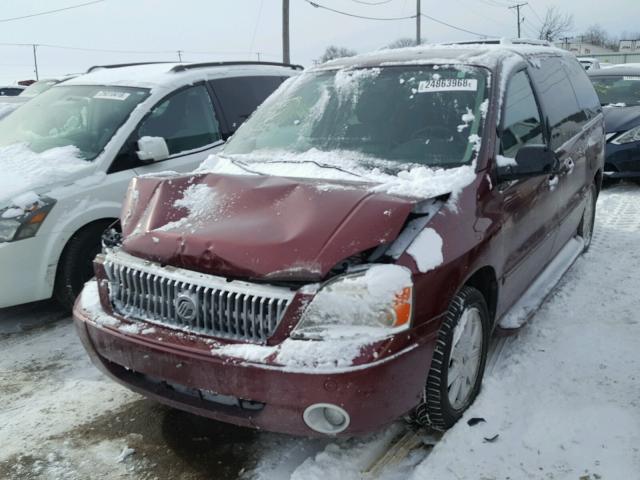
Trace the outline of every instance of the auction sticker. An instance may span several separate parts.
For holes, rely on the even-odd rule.
[[[123,101],[127,99],[130,95],[130,93],[119,91],[110,91],[107,90],[103,91],[98,91],[92,98],[99,99],[116,100]]]
[[[441,79],[436,79],[424,81],[420,81],[418,87],[418,93],[452,91],[476,91],[478,80],[476,79],[470,79],[448,78],[444,79],[440,78]]]

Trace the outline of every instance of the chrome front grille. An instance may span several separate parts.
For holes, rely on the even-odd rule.
[[[218,337],[256,342],[263,342],[273,334],[295,293],[285,288],[235,281],[227,282],[224,278],[200,274],[192,271],[159,266],[119,252],[116,259],[106,257],[104,264],[109,283],[109,295],[114,311],[128,318],[148,321],[170,327]]]

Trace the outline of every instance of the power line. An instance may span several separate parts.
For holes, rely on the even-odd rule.
[[[337,10],[317,3],[310,0],[303,0],[316,8],[324,9],[343,15],[362,19],[373,20],[391,21],[398,20],[415,19],[418,15],[414,15],[399,17],[371,17],[353,14]],[[422,13],[419,15],[432,21],[456,30],[482,37],[489,37],[489,35],[472,31],[461,27],[456,26],[426,14]]]
[[[334,9],[317,3],[310,0],[303,0],[312,6],[316,8],[324,9],[335,13],[351,17],[370,20],[387,21],[391,21],[411,19],[415,19],[416,15],[407,16],[399,17],[372,17],[353,14]]]
[[[490,35],[485,34],[472,31],[453,25],[438,19],[430,16],[426,14],[422,13],[421,16],[440,24],[441,24],[456,30],[472,34],[477,36],[484,37],[490,37]]]
[[[389,3],[394,0],[383,0],[376,2],[367,2],[360,0],[350,0],[353,1],[355,3],[366,5],[373,6],[381,5]]]
[[[129,54],[141,54],[145,55],[152,54],[174,54],[179,50],[132,50],[110,49],[105,49],[85,47],[80,47],[42,43],[35,43],[39,48],[43,47],[66,50],[77,51]],[[247,51],[199,51],[185,50],[180,49],[181,54],[212,55],[254,55],[259,52]],[[33,43],[6,43],[0,42],[0,46],[32,47]],[[269,56],[278,56],[277,54],[269,52],[260,52],[261,54]]]
[[[53,10],[45,11],[27,15],[16,17],[0,19],[0,23],[8,22],[13,21],[51,14],[69,10],[91,5],[104,2],[106,0],[92,0],[94,1],[87,2]]]

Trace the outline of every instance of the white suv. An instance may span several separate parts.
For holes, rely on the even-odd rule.
[[[130,180],[136,176],[167,171],[190,171],[222,144],[268,95],[287,78],[298,73],[301,67],[263,62],[220,62],[201,64],[172,64],[166,63],[95,67],[86,74],[60,84],[41,94],[0,122],[0,308],[54,297],[67,307],[71,307],[84,282],[93,275],[91,261],[99,249],[101,233],[119,217],[122,200]]]

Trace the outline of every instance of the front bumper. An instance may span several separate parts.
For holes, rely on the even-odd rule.
[[[633,142],[625,144],[619,145],[612,143],[607,143],[606,147],[605,166],[603,174],[605,178],[617,179],[618,178],[640,178],[640,142]]]
[[[51,297],[55,275],[55,265],[49,268],[49,263],[56,263],[49,261],[48,255],[50,251],[49,237],[37,234],[35,237],[14,242],[0,243],[0,309],[29,302],[41,300]]]
[[[320,436],[303,421],[304,410],[312,404],[326,403],[340,406],[350,415],[350,425],[339,435],[355,435],[367,433],[390,423],[407,413],[420,402],[436,338],[429,336],[395,352],[390,351],[376,359],[374,355],[368,363],[330,370],[321,370],[314,368],[290,369],[213,353],[205,338],[154,325],[150,334],[134,333],[116,326],[122,319],[84,306],[81,297],[74,308],[75,325],[83,344],[96,366],[113,379],[133,390],[167,405],[199,415],[242,426],[304,436]],[[210,400],[212,393],[242,400],[236,406]]]

